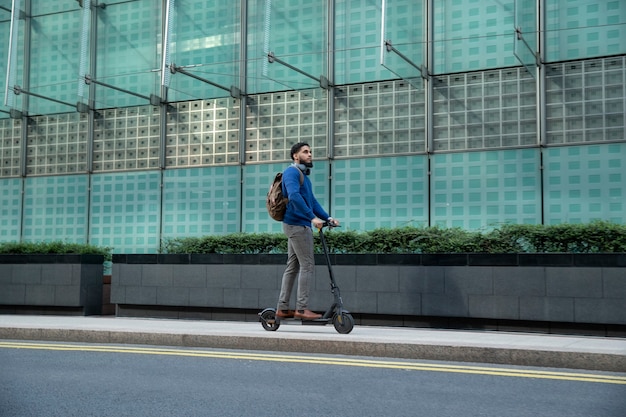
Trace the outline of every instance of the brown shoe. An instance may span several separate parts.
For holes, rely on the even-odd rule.
[[[276,317],[281,318],[293,318],[294,316],[295,311],[293,310],[277,310],[276,314]]]
[[[295,318],[299,318],[305,320],[312,320],[319,319],[323,316],[320,314],[318,314],[307,309],[303,310],[296,310],[294,316]]]

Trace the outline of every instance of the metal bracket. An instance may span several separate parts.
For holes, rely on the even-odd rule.
[[[24,115],[24,113],[23,112],[16,109],[10,109],[10,118],[15,119],[22,119]]]
[[[98,119],[100,119],[103,117],[101,113],[95,109],[91,108],[86,104],[82,102],[77,102],[76,107],[77,112],[81,113],[82,114],[86,114],[90,112],[88,111],[93,111],[94,117]]]

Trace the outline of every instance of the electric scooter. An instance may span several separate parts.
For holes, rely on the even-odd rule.
[[[264,329],[268,331],[275,331],[279,328],[282,321],[300,321],[302,325],[326,325],[332,323],[339,334],[348,334],[353,330],[354,324],[354,320],[352,316],[348,311],[343,309],[343,302],[340,293],[339,287],[337,286],[332,268],[328,249],[323,230],[326,226],[327,228],[338,227],[330,222],[325,222],[319,230],[320,238],[329,272],[331,292],[334,297],[334,302],[320,319],[306,320],[298,318],[282,318],[276,317],[276,308],[267,308],[258,313],[261,324]]]

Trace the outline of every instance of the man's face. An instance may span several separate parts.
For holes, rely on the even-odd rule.
[[[302,146],[296,154],[294,154],[294,162],[308,166],[312,163],[312,155],[311,150],[309,146]]]

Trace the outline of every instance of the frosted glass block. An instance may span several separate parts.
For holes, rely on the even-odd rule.
[[[577,104],[569,104],[565,106],[565,115],[568,116],[582,116],[583,114],[583,104],[579,103]]]
[[[464,139],[453,139],[451,140],[450,141],[450,150],[460,150],[467,149],[466,143]]]
[[[467,136],[466,133],[466,129],[463,127],[451,127],[450,132],[450,137],[453,138],[464,138]]]
[[[564,110],[562,105],[550,105],[546,106],[546,118],[549,120],[554,118],[558,118],[563,117],[563,112]]]
[[[536,108],[532,107],[526,107],[520,109],[520,120],[536,120],[537,113],[536,112]]]
[[[466,111],[466,105],[464,101],[465,100],[454,100],[449,103],[448,104],[449,108],[449,112],[462,112]]]
[[[520,106],[530,106],[535,104],[536,100],[535,94],[533,93],[531,94],[520,94]]]
[[[477,138],[470,137],[467,141],[467,148],[470,149],[479,149],[484,147],[483,139],[479,137]]]
[[[590,129],[594,129],[601,128],[603,127],[603,123],[604,117],[600,115],[601,116],[591,116],[585,117],[585,128]],[[601,135],[600,138],[602,137]]]
[[[482,137],[483,133],[483,126],[481,125],[468,125],[467,130],[467,135],[469,136],[473,136]]]
[[[519,128],[519,132],[523,134],[528,133],[535,134],[537,127],[536,123],[534,121],[532,122],[520,122]]]
[[[584,78],[584,82],[586,87],[595,86],[602,86],[603,82],[603,80],[602,73],[598,72],[594,72],[596,73],[589,73],[585,74]]]
[[[509,81],[507,82],[503,82],[501,86],[501,90],[503,95],[510,94],[516,95],[519,91],[518,81],[513,82]]]
[[[502,98],[501,103],[502,101],[502,106],[506,108],[514,107],[518,107],[519,105],[519,96],[517,95],[504,95]]]
[[[404,105],[400,106],[396,105],[394,108],[394,116],[399,117],[407,116],[410,114],[409,107]]]
[[[485,145],[485,147],[490,148],[497,148],[502,146],[501,138],[499,137],[486,137],[484,141]],[[517,138],[516,141],[517,143]]]
[[[502,133],[505,134],[513,134],[518,133],[519,129],[519,126],[517,122],[510,122],[506,123],[502,123]]]
[[[391,94],[381,94],[378,101],[380,106],[389,106],[393,104],[394,100],[394,96]]]
[[[484,99],[484,108],[487,109],[495,109],[500,108],[500,99],[496,97],[490,97]]]
[[[582,130],[583,128],[583,120],[579,118],[567,118],[569,119],[565,119],[565,128],[568,130]]]
[[[520,141],[520,137],[517,135],[512,136],[510,135],[503,135],[501,138],[501,146],[506,147],[512,147],[519,146],[521,145]],[[494,145],[494,147],[498,147],[497,141]]]
[[[565,132],[565,142],[568,143],[580,143],[584,141],[584,133],[582,133],[578,131],[567,131],[569,132]]]
[[[503,120],[503,118],[499,110],[495,110],[489,111],[486,110],[483,115],[483,118],[485,122],[499,122]]]
[[[482,113],[480,110],[476,110],[478,111],[469,111],[467,114],[467,123],[468,125],[473,124],[482,124],[484,121]]]
[[[588,126],[587,125],[587,129],[585,132],[585,141],[588,142],[598,142],[603,140],[605,135],[605,133],[603,129],[593,129]]]
[[[604,75],[605,84],[608,85],[622,85],[624,76],[622,71],[607,71]]]
[[[571,90],[566,90],[564,96],[564,100],[566,103],[577,102],[582,101],[583,97],[582,90],[575,90],[569,89]]]
[[[364,152],[363,150],[364,155],[374,155],[378,154],[378,146],[376,145],[365,145],[364,148]]]
[[[483,95],[483,90],[482,85],[478,84],[480,85],[469,85],[467,86],[466,95],[468,98],[475,97],[482,97]]]
[[[623,112],[621,113],[611,114],[607,114],[605,117],[606,123],[606,127],[609,128],[613,127],[617,128],[621,127],[623,129],[625,125],[625,117]]]
[[[449,129],[446,127],[435,127],[433,130],[434,138],[437,139],[445,139],[449,137]]]
[[[489,83],[484,85],[484,96],[499,96],[500,94],[500,84],[498,83]],[[489,80],[492,81],[494,80]]]
[[[447,140],[438,140],[436,139],[434,143],[434,147],[436,151],[444,151],[449,150],[449,144]]]
[[[466,105],[467,109],[476,110],[481,110],[483,107],[483,99],[481,98],[468,98],[466,101]]]

